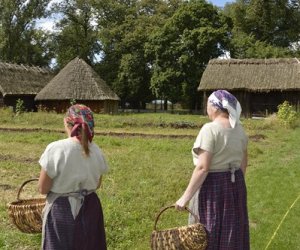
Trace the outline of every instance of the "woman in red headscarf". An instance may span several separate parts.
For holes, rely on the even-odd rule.
[[[39,192],[47,195],[45,208],[43,212],[42,245],[42,249],[84,249],[88,250],[96,249],[103,250],[107,249],[106,242],[102,209],[100,201],[95,191],[100,187],[102,175],[107,172],[108,168],[105,158],[100,148],[92,141],[94,133],[94,125],[93,112],[86,106],[77,104],[70,107],[64,119],[64,125],[68,138],[56,141],[49,144],[39,160],[41,167],[39,182]]]

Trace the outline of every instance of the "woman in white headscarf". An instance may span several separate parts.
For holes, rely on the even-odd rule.
[[[191,179],[184,193],[176,203],[176,209],[182,210],[190,201],[190,207],[200,218],[200,222],[204,224],[208,234],[208,249],[239,250],[246,250],[250,248],[249,243],[249,227],[247,207],[247,194],[244,176],[245,176],[247,164],[247,147],[248,139],[240,122],[241,107],[239,102],[232,94],[225,90],[218,90],[209,95],[207,106],[207,113],[211,122],[205,124],[201,129],[192,148],[193,161],[195,166]]]

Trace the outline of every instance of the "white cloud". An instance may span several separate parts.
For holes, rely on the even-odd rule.
[[[53,31],[54,29],[55,22],[54,21],[52,18],[42,18],[37,20],[36,21],[36,27],[44,30]]]
[[[231,58],[230,53],[229,51],[223,51],[223,55],[222,55],[217,58],[222,59],[230,59]]]
[[[50,17],[46,18],[41,18],[36,20],[36,27],[48,31],[54,31],[55,23],[61,19],[61,15],[59,14],[55,14]],[[61,2],[61,0],[54,0],[50,1],[46,9],[49,11],[51,8],[53,4]]]

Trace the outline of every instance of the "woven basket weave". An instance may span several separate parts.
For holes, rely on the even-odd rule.
[[[154,250],[202,250],[206,249],[207,245],[207,236],[206,231],[203,225],[199,221],[198,217],[191,212],[188,208],[184,208],[193,215],[196,219],[197,223],[191,225],[178,227],[165,230],[157,230],[157,223],[160,216],[163,212],[170,208],[174,208],[174,205],[163,208],[159,213],[156,218],[153,231],[151,235],[151,249]]]
[[[42,211],[45,205],[45,198],[22,199],[20,199],[20,194],[26,184],[32,181],[38,180],[36,177],[35,179],[31,179],[24,182],[19,189],[17,196],[17,201],[12,202],[7,204],[9,216],[10,216],[11,220],[21,232],[28,233],[40,233],[42,230]]]

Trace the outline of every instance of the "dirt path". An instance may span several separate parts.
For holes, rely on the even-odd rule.
[[[195,135],[191,135],[177,134],[179,135],[173,134],[155,134],[139,133],[119,132],[101,132],[95,131],[95,135],[107,136],[124,137],[139,137],[156,138],[187,139],[185,138],[191,139],[195,139]],[[33,128],[8,128],[0,127],[0,131],[13,132],[41,132],[64,133],[65,133],[64,130],[51,129]],[[255,142],[266,139],[266,136],[262,134],[257,134],[255,135],[251,135],[250,134],[249,139]]]
[[[187,138],[195,138],[195,136],[194,135],[190,135],[162,134],[153,134],[139,133],[119,132],[99,132],[95,131],[95,135],[109,136],[124,137],[138,137],[157,138],[172,138],[176,139]],[[0,131],[13,132],[40,132],[64,133],[64,130],[49,129],[35,128],[8,128],[0,127]]]

